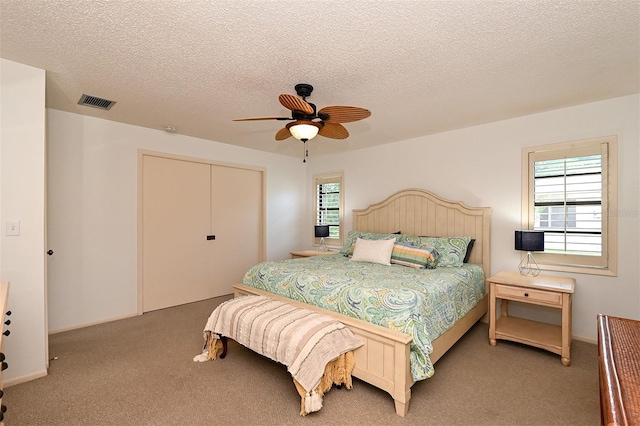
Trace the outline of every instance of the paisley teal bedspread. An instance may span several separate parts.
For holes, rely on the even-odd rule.
[[[461,267],[441,267],[433,269],[416,269],[399,265],[390,266],[365,262],[352,262],[341,254],[336,254],[297,259],[263,262],[249,269],[242,280],[243,284],[405,333],[413,337],[411,345],[410,360],[413,379],[417,381],[431,377],[435,372],[429,356],[433,349],[431,342],[452,326],[484,297],[484,273],[479,265],[465,264]]]

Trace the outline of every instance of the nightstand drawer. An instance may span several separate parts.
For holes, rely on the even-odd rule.
[[[527,288],[516,287],[497,284],[495,286],[495,297],[500,298],[504,298],[514,300],[523,299],[530,303],[535,303],[549,305],[562,306],[562,297],[561,293],[555,292],[549,292],[529,289]]]

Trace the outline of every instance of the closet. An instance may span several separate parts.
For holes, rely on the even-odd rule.
[[[264,259],[264,170],[247,166],[210,162],[205,160],[141,151],[139,155],[139,229],[138,233],[139,259],[139,296],[138,308],[141,313],[233,293],[232,285],[239,282],[248,268]]]

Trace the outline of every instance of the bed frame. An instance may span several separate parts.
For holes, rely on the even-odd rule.
[[[482,266],[486,280],[490,275],[490,231],[491,209],[486,207],[469,207],[460,202],[445,200],[427,191],[419,189],[411,189],[398,192],[380,203],[374,204],[365,209],[353,211],[353,229],[357,231],[380,233],[391,233],[400,231],[404,234],[426,236],[470,236],[476,239],[469,262]],[[391,394],[395,402],[396,413],[404,418],[408,410],[413,382],[409,360],[411,336],[360,320],[240,284],[235,284],[235,297],[246,295],[263,295],[305,308],[333,316],[350,328],[354,334],[360,336],[365,343],[355,351],[356,366],[353,371],[354,376]],[[485,297],[453,327],[433,341],[433,351],[429,358],[435,364],[487,311],[487,291],[485,287]]]

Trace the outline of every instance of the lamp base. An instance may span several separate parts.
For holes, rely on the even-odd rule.
[[[540,269],[531,252],[527,252],[522,260],[519,265],[519,270],[521,275],[530,276],[536,276],[540,273]]]
[[[320,241],[320,245],[318,249],[320,251],[327,251],[328,249],[326,245],[325,244],[324,237],[321,237]]]

